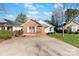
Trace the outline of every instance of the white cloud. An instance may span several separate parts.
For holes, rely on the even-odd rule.
[[[51,15],[53,13],[51,12],[44,12],[44,15]]]
[[[31,17],[30,13],[29,15],[28,13],[27,17]]]
[[[44,6],[42,5],[38,5],[37,3],[36,7],[39,8],[44,8]]]
[[[25,7],[33,7],[32,4],[25,3],[24,6]]]
[[[54,8],[58,8],[58,5],[56,4],[55,3]]]
[[[44,8],[44,6],[42,5],[37,4],[36,6],[32,6],[34,5],[31,3],[26,3],[25,2],[24,7],[30,10],[36,10],[38,8]]]
[[[9,14],[5,16],[8,17],[13,18],[15,16],[13,15]]]
[[[58,6],[63,8],[63,4],[58,4]]]
[[[40,13],[37,11],[28,11],[28,13],[34,15]]]
[[[34,7],[32,7],[27,9],[31,10],[36,10],[38,8]]]
[[[63,4],[59,3],[58,3],[54,5],[54,8],[63,8],[65,6]]]
[[[15,20],[16,17],[15,16],[11,14],[7,14],[7,16],[6,14],[4,18],[11,19],[11,20]]]
[[[25,2],[24,7],[29,9],[30,10],[36,10],[36,9],[35,5],[34,7],[32,3],[26,3]]]
[[[29,14],[27,15],[28,19],[37,19],[35,20],[42,18],[40,16],[36,15]]]

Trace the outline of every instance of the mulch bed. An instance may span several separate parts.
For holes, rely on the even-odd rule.
[[[0,39],[0,43],[4,42],[5,40],[4,39]]]

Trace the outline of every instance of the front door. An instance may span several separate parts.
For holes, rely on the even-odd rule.
[[[42,33],[43,31],[42,32],[42,27],[40,26],[38,26],[38,33]]]

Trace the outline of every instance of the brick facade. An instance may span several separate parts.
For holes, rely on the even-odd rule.
[[[28,20],[28,21],[24,23],[23,28],[23,34],[26,35],[35,35],[40,34],[44,34],[44,27],[40,24],[33,20]],[[28,30],[29,27],[35,27],[36,28],[35,32],[28,32],[29,28]]]

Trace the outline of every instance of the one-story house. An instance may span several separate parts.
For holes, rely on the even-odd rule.
[[[65,30],[69,28],[70,27],[71,32],[77,32],[79,29],[79,24],[77,22],[73,21],[64,26],[64,28]]]
[[[21,30],[22,28],[20,25],[22,24],[20,23],[16,21],[17,22],[6,19],[3,19],[1,20],[0,21],[0,30],[7,30],[12,31]]]
[[[49,29],[46,27],[49,27],[49,26],[39,21],[33,20],[34,19],[30,19],[28,20],[23,24],[22,25],[23,29],[22,27],[23,33],[23,35],[35,35],[48,33]],[[50,32],[52,28],[50,26],[50,30]],[[48,31],[47,32],[47,30],[48,30]]]
[[[69,22],[68,24],[64,25],[64,30],[66,30],[70,29],[71,32],[75,32],[79,31],[79,24],[77,22],[73,21]],[[61,30],[62,30],[62,26],[61,26],[56,29]]]
[[[52,25],[47,23],[47,22],[41,20],[37,21],[45,27],[45,28],[44,32],[47,33],[54,32],[54,27],[56,27]]]
[[[66,25],[66,18],[64,18],[63,17],[63,21],[59,21],[62,20],[61,18],[60,18],[58,23],[56,27],[56,30],[61,32],[62,30],[62,24],[64,26],[64,30],[70,30],[71,32],[75,32],[79,31],[79,15],[77,18],[76,16],[73,20],[69,21]]]

